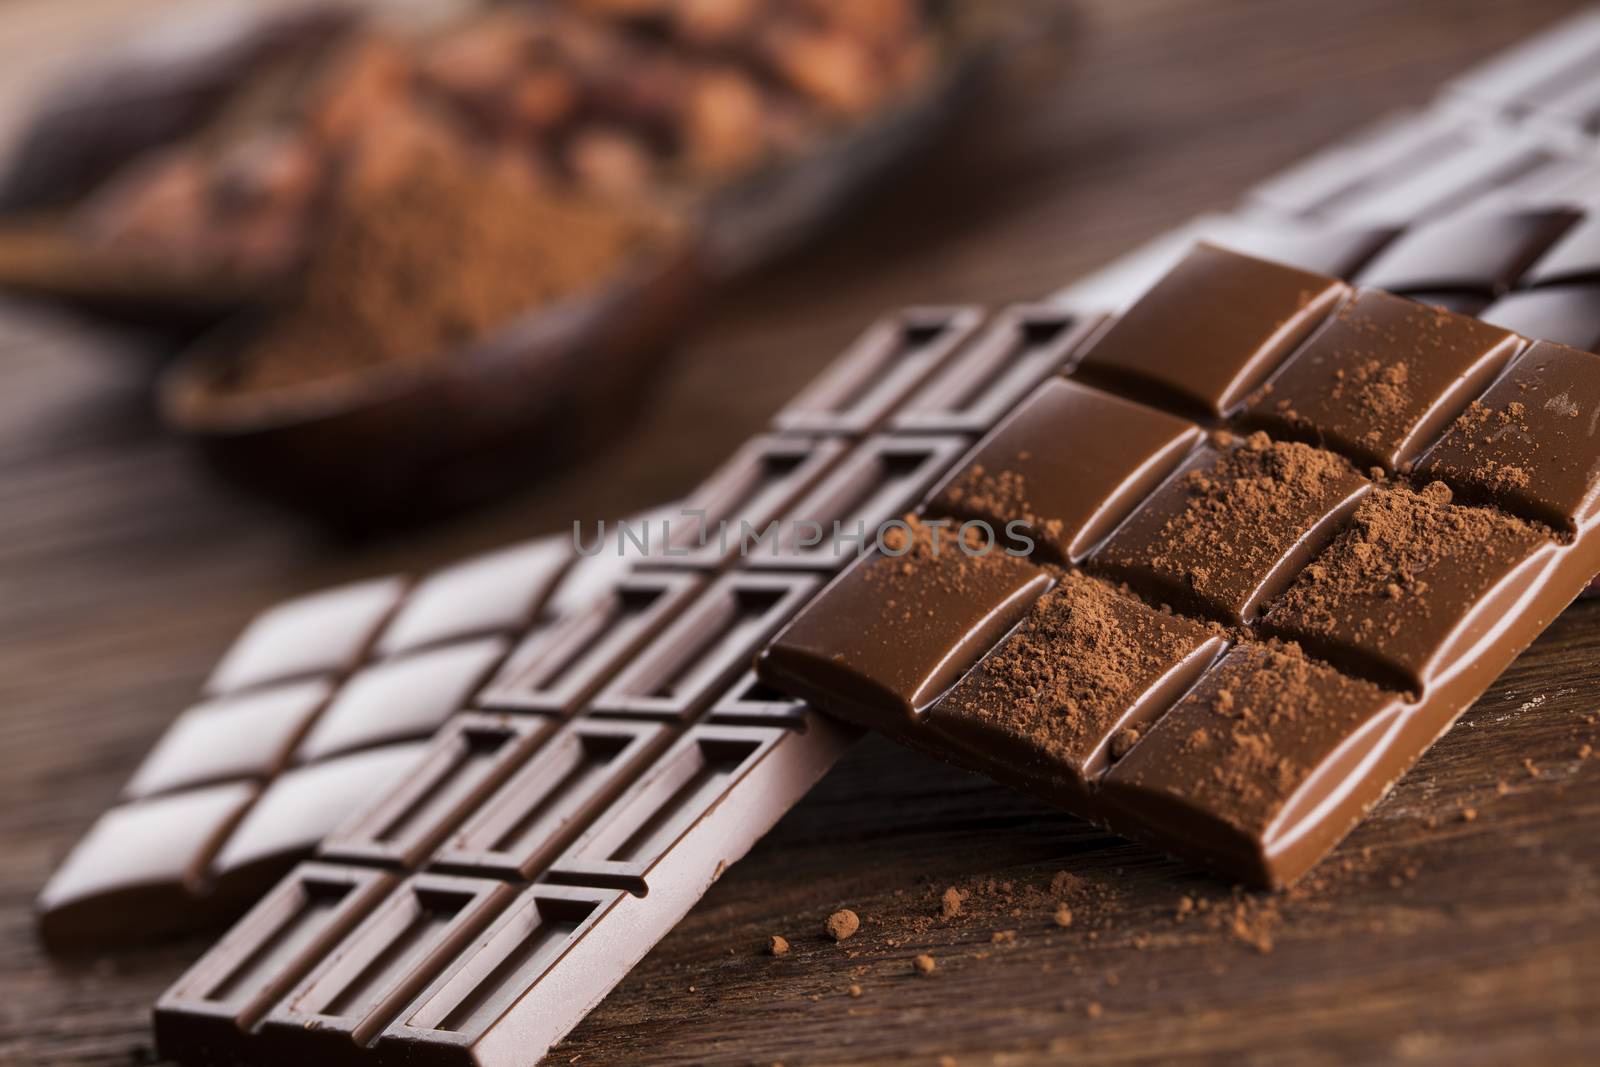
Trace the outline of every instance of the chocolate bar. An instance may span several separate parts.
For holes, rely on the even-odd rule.
[[[444,721],[463,705],[504,656],[508,638],[531,628],[542,634],[555,626],[544,608],[573,560],[568,538],[559,536],[483,555],[436,572],[411,585],[389,576],[292,599],[259,615],[235,641],[206,682],[200,702],[180,715],[125,786],[119,805],[101,818],[72,851],[38,897],[39,930],[48,946],[58,949],[94,948],[214,925],[238,915],[360,805],[404,776]]]
[[[528,1063],[564,1034],[831,765],[858,733],[761,683],[751,671],[756,652],[834,573],[868,550],[883,523],[916,504],[1016,398],[1070,362],[1097,323],[1048,307],[1008,309],[982,328],[969,308],[913,308],[874,324],[807,393],[689,497],[663,529],[615,537],[619,546],[654,537],[659,552],[634,562],[599,601],[525,637],[390,788],[353,814],[162,998],[155,1015],[159,1051],[182,1062],[276,1063],[299,1056],[378,1063]],[[374,742],[390,731],[360,710],[368,700],[358,691],[353,713],[319,720],[319,752]],[[462,658],[502,629],[439,623],[418,609],[413,633],[448,629],[455,640],[418,643]],[[406,691],[445,686],[450,661],[437,659]]]
[[[1600,435],[1600,356],[1517,335],[1466,316],[1300,269],[1201,244],[1116,320],[1059,379],[1041,385],[908,517],[903,536],[845,570],[764,651],[757,675],[773,687],[1247,883],[1278,887],[1294,880],[1326,852],[1600,569]],[[1450,259],[1456,282],[1494,289],[1514,284],[1571,220],[1545,218],[1476,229],[1521,249],[1514,255],[1459,255],[1432,230],[1413,246]],[[1435,284],[1447,278],[1399,241],[1368,271]]]

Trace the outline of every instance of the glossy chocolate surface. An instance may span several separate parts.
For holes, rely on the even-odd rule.
[[[1050,574],[1026,561],[994,550],[972,559],[950,527],[919,526],[914,537],[860,560],[823,591],[812,604],[763,654],[762,676],[783,689],[786,679],[807,679],[850,702],[873,726],[916,717],[970,668],[986,650],[1027,614],[1030,605],[1053,583]]]
[[[182,714],[148,755],[125,788],[123,796],[132,799],[232,779],[266,779],[281,769],[287,762],[295,744],[335,690],[327,680],[315,679],[253,690],[199,704]]]
[[[1498,294],[1508,290],[1546,249],[1577,221],[1580,215],[1569,210],[1467,212],[1414,228],[1397,238],[1362,271],[1358,279],[1362,285],[1397,292],[1440,290],[1464,290]]]
[[[880,427],[912,393],[926,384],[981,324],[981,311],[967,306],[904,308],[877,321],[832,365],[773,418],[774,426],[783,433],[863,435]]]
[[[1522,343],[1515,335],[1456,314],[1374,290],[1362,290],[1286,363],[1252,402],[1244,416],[1245,424],[1263,426],[1272,432],[1309,437],[1347,455],[1355,462],[1397,471],[1413,460],[1493,377]]]
[[[142,926],[162,933],[181,929],[195,921],[194,911],[203,910],[209,902],[204,892],[207,866],[226,835],[255,798],[256,787],[245,783],[225,783],[124,804],[102,815],[54,874],[39,896],[40,932],[47,944],[58,949],[92,946],[135,919]]]
[[[288,601],[258,616],[235,642],[214,671],[205,688],[208,693],[223,694],[266,683],[310,675],[339,675],[354,667],[382,625],[402,599],[404,582],[391,578],[345,586]]]
[[[1490,304],[1479,313],[1483,321],[1528,337],[1551,341],[1589,352],[1600,347],[1600,284],[1563,284],[1511,293]]]
[[[517,631],[531,622],[573,558],[570,537],[558,535],[481,555],[436,572],[419,581],[379,639],[378,650],[387,655],[465,637]]]
[[[1243,869],[1255,868],[1255,881],[1271,881],[1271,859],[1298,830],[1298,818],[1311,817],[1320,776],[1355,773],[1360,760],[1404,707],[1400,696],[1309,659],[1293,647],[1251,644],[1233,648],[1197,685],[1174,704],[1104,776],[1103,793],[1106,804],[1119,807],[1150,834],[1168,842],[1187,834],[1226,854]]]
[[[430,736],[453,712],[462,707],[506,652],[506,642],[491,638],[426,649],[369,667],[351,678],[297,749],[296,758],[304,762],[386,742]]]
[[[1252,622],[1262,603],[1279,593],[1343,522],[1370,484],[1343,458],[1297,442],[1273,442],[1262,433],[1198,451],[1146,500],[1091,558],[1092,568],[1129,582],[1164,601],[1228,623]]]
[[[1063,562],[1078,560],[1103,538],[1197,445],[1203,434],[1192,422],[1075,382],[1057,380],[1044,383],[983,441],[967,462],[934,490],[928,509],[931,516],[985,520],[999,535],[1011,522],[1018,522],[1045,547],[1047,555]]]
[[[973,452],[1029,460],[1075,432],[1073,455],[1090,473],[1061,495],[1081,516],[1111,505],[1129,516],[1085,557],[1051,546],[1043,561],[1000,556],[982,566],[959,556],[870,559],[838,579],[774,640],[757,665],[761,679],[812,704],[1252,884],[1290,883],[1333,846],[1392,783],[1600,568],[1600,538],[1593,520],[1600,438],[1582,429],[1600,404],[1589,355],[1526,339],[1437,308],[1367,289],[1302,344],[1236,421],[1184,456],[1177,472],[1124,502],[1124,422],[1042,417],[1027,448],[1013,439],[1035,409],[1084,386],[1047,382]],[[1241,320],[1257,325],[1302,273],[1204,247],[1190,254],[1131,311],[1148,348],[1097,343],[1077,372],[1156,402],[1150,367],[1178,383],[1161,338],[1223,338],[1258,362],[1262,347],[1237,344]],[[1034,478],[987,497],[984,518],[1047,527]],[[1264,298],[1243,287],[1219,307],[1226,286],[1262,272],[1282,271]],[[1356,378],[1390,387],[1357,403],[1343,391]],[[1091,362],[1115,354],[1139,373],[1091,372]],[[1171,387],[1165,397],[1172,410],[1194,412],[1196,394]],[[1237,431],[1238,425],[1277,425],[1302,442]],[[930,517],[957,509],[945,485],[928,502]]]
[[[1500,505],[1512,511],[1573,532],[1592,521],[1600,495],[1600,470],[1595,439],[1600,428],[1600,355],[1542,341],[1525,351],[1496,383],[1460,417],[1418,467],[1418,476],[1442,479],[1465,497]]]
[[[1077,372],[1092,381],[1103,381],[1151,401],[1210,416],[1228,415],[1346,296],[1349,289],[1335,279],[1249,257],[1207,245],[1199,245],[1102,335],[1084,356]]]

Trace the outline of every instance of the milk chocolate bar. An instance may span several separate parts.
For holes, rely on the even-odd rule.
[[[843,572],[764,651],[757,675],[770,686],[1245,882],[1272,887],[1292,882],[1328,850],[1600,569],[1600,437],[1590,431],[1600,407],[1600,357],[1331,277],[1201,244],[1105,331],[1063,377],[1040,385],[930,496],[899,538]],[[1479,285],[1509,284],[1483,257],[1455,261]],[[1528,231],[1516,225],[1494,231],[1515,243]]]
[[[315,860],[298,867],[162,998],[155,1015],[159,1051],[183,1062],[277,1063],[306,1055],[331,1062],[482,1064],[531,1062],[572,1027],[854,740],[858,732],[761,683],[751,672],[756,652],[833,574],[868,549],[884,522],[916,504],[1021,394],[1070,363],[1097,323],[1053,308],[1018,307],[980,327],[971,309],[914,308],[879,321],[796,403],[685,501],[689,535],[674,514],[661,553],[636,561],[597,602],[525,637],[396,782],[327,835]],[[322,727],[334,740],[384,732],[378,723],[354,715],[352,725]],[[734,522],[771,535],[746,545],[720,532]]]

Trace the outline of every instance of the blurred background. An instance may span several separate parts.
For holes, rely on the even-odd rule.
[[[585,520],[633,513],[687,492],[880,312],[903,303],[1001,303],[1040,297],[1197,212],[1226,207],[1252,183],[1398,106],[1423,103],[1443,80],[1577,8],[1566,0],[1347,0],[973,0],[604,0],[486,5],[410,0],[361,8],[172,0],[7,0],[0,17],[0,361],[0,832],[18,859],[0,866],[0,1002],[33,1017],[93,1009],[102,1023],[50,1046],[121,1063],[141,1037],[145,1004],[175,972],[181,953],[128,957],[111,973],[61,974],[37,958],[26,908],[49,866],[100,808],[246,618],[276,599],[347,579],[430,566]],[[33,1040],[6,1022],[0,1054]]]

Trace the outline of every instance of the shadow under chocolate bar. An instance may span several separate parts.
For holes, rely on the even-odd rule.
[[[1063,377],[1040,385],[933,493],[905,538],[852,566],[811,603],[764,653],[757,675],[775,688],[1249,884],[1283,886],[1322,856],[1600,570],[1600,357],[1370,288],[1201,244],[1105,330]],[[1026,530],[1032,552],[974,551],[958,530],[965,521]],[[1388,279],[1422,271],[1413,253],[1397,247],[1367,270]],[[1456,259],[1465,273],[1488,262]]]
[[[162,998],[155,1016],[160,1053],[184,1062],[278,1063],[296,1057],[381,1063],[528,1063],[567,1032],[852,743],[858,733],[759,683],[751,672],[756,653],[835,571],[864,551],[858,538],[839,554],[791,534],[797,523],[871,531],[913,508],[968,447],[1025,393],[1069,363],[1096,323],[1054,309],[1023,306],[999,314],[982,330],[972,308],[918,308],[885,317],[803,396],[684,502],[700,527],[735,520],[777,532],[747,552],[724,548],[711,537],[668,538],[669,550],[636,562],[597,603],[527,637],[414,761],[409,772],[326,837],[316,859],[297,868]]]

